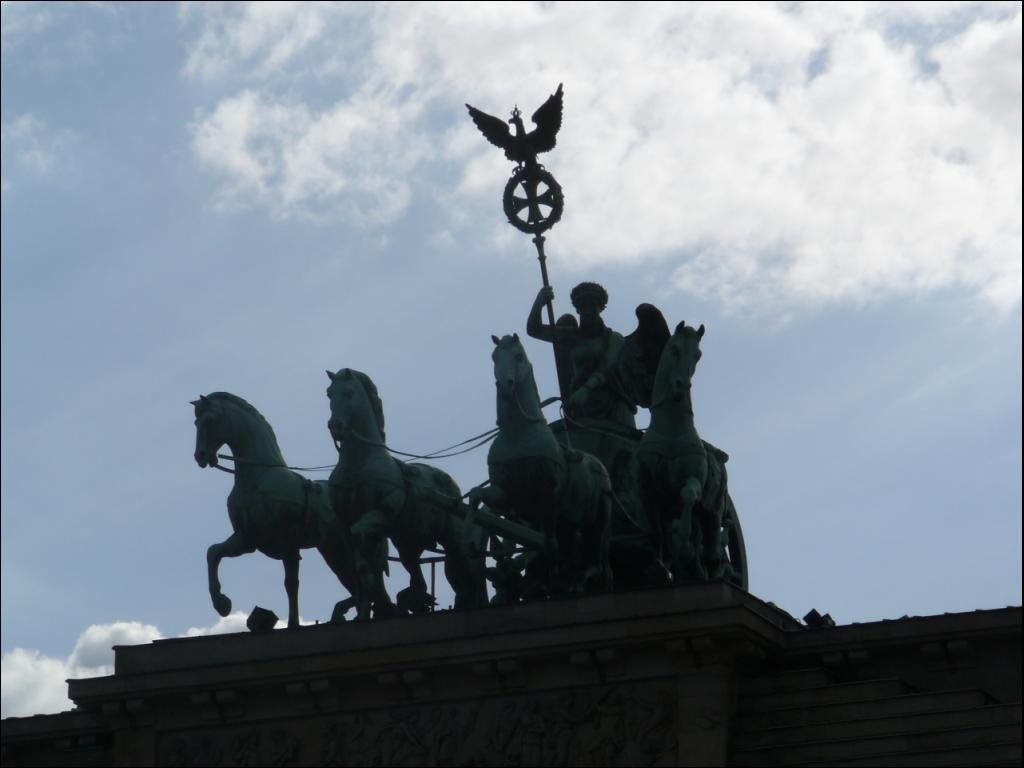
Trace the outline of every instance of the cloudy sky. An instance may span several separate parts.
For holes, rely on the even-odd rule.
[[[220,389],[244,396],[273,423],[287,461],[304,466],[331,462],[325,368],[356,367],[373,376],[383,396],[392,447],[423,453],[481,432],[494,423],[490,334],[521,332],[540,279],[531,243],[503,221],[499,198],[511,166],[470,124],[463,102],[500,115],[517,103],[529,113],[563,81],[566,115],[557,148],[544,160],[566,190],[565,216],[548,238],[549,266],[560,312],[575,282],[595,279],[609,288],[608,325],[628,334],[637,303],[655,302],[670,321],[707,325],[693,396],[700,434],[730,453],[730,483],[747,542],[752,592],[800,616],[813,607],[845,623],[1021,604],[1021,4],[396,4],[3,4],[2,42],[2,585],[3,716],[67,708],[65,677],[109,673],[110,645],[240,627],[243,612],[218,623],[206,591],[205,549],[231,532],[224,504],[231,478],[195,465],[191,398]],[[223,586],[241,612],[258,603],[286,615],[281,564],[254,554],[222,565]],[[343,591],[314,552],[302,561],[301,612],[306,621],[325,620]],[[442,463],[465,490],[486,477],[485,455],[479,453]],[[542,395],[556,392],[550,349],[529,341]]]

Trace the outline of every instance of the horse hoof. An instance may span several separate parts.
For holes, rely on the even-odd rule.
[[[214,608],[220,616],[225,617],[231,613],[232,605],[231,599],[222,594],[213,596],[212,600]]]
[[[354,601],[350,599],[339,601],[335,606],[330,621],[331,625],[342,624],[347,620],[345,615],[349,609],[353,607]]]

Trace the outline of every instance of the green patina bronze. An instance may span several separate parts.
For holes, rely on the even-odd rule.
[[[485,558],[486,534],[482,529],[464,521],[460,488],[446,473],[425,464],[407,464],[392,457],[385,444],[383,405],[371,377],[357,370],[343,369],[336,373],[326,371],[331,382],[327,390],[331,412],[328,426],[333,438],[340,444],[339,461],[328,482],[337,516],[350,526],[354,546],[357,581],[355,596],[358,618],[365,619],[388,612],[389,602],[382,578],[388,561],[381,554],[389,538],[410,578],[410,586],[397,595],[399,609],[414,613],[426,612],[434,605],[434,596],[428,592],[419,562],[424,551],[441,545],[445,552],[445,574],[455,593],[457,610],[486,604]]]
[[[726,453],[701,439],[695,427],[691,393],[693,376],[701,356],[700,343],[705,331],[703,324],[696,330],[681,321],[662,351],[655,379],[650,425],[635,451],[633,467],[640,501],[658,552],[670,566],[674,581],[701,580],[726,578],[746,588],[746,569],[740,529],[727,489]]]
[[[609,300],[605,287],[589,281],[575,286],[570,297],[579,319],[567,313],[556,322],[544,251],[545,233],[561,218],[564,203],[559,185],[536,157],[554,148],[562,119],[563,93],[561,85],[532,116],[537,129],[527,133],[518,107],[507,121],[466,105],[476,126],[517,165],[502,197],[510,224],[534,237],[543,283],[527,318],[526,333],[553,346],[563,418],[547,424],[532,368],[517,334],[492,339],[498,430],[487,456],[488,481],[473,488],[464,504],[457,484],[438,468],[395,460],[386,445],[382,403],[371,377],[352,369],[329,372],[330,429],[339,457],[328,482],[313,483],[285,466],[270,426],[247,402],[231,394],[215,393],[195,401],[197,436],[195,457],[200,466],[217,466],[217,449],[228,443],[236,461],[235,484],[227,503],[234,534],[208,550],[210,595],[218,612],[226,616],[232,603],[221,591],[217,573],[219,560],[258,550],[285,563],[290,628],[298,625],[298,561],[301,548],[317,547],[351,596],[336,605],[335,620],[355,605],[358,619],[430,611],[435,603],[420,567],[443,553],[445,575],[455,593],[455,609],[469,609],[487,604],[487,579],[494,589],[493,604],[551,596],[723,578],[747,589],[746,555],[739,521],[728,491],[725,453],[701,439],[695,427],[691,391],[704,331],[680,323],[672,334],[660,310],[648,303],[636,307],[637,329],[626,336],[606,326],[601,316]],[[391,542],[411,580],[393,603],[385,587]],[[650,428],[636,429],[637,408],[650,408]]]
[[[543,325],[542,308],[554,299],[554,290],[549,287],[542,288],[536,298],[527,321],[527,332],[531,337],[552,343],[555,347],[559,367],[569,366],[569,371],[560,371],[560,376],[570,382],[568,396],[563,394],[566,413],[576,419],[599,419],[635,430],[635,406],[618,375],[617,366],[625,344],[623,336],[604,325],[601,316],[608,299],[606,291],[597,283],[581,283],[571,293],[572,302],[580,317],[578,324],[568,315],[555,325]]]
[[[558,442],[544,418],[532,368],[517,334],[493,339],[495,348],[492,354],[496,389],[498,434],[488,453],[489,485],[476,486],[469,494],[471,508],[484,503],[489,511],[519,522],[543,533],[543,548],[521,559],[526,571],[524,584],[517,588],[509,586],[508,551],[499,551],[495,576],[500,577],[496,586],[501,600],[513,595],[532,596],[611,589],[612,579],[608,559],[611,505],[611,486],[605,467],[594,457],[577,450],[567,450]]]
[[[597,457],[607,468],[614,490],[610,557],[616,586],[637,587],[682,580],[726,578],[746,587],[746,569],[739,523],[726,489],[725,453],[701,441],[695,430],[689,392],[703,331],[679,332],[671,337],[661,312],[648,303],[637,307],[638,328],[626,337],[606,327],[600,317],[609,297],[597,283],[580,283],[571,294],[581,320],[564,315],[555,326],[543,325],[540,309],[554,298],[551,288],[540,289],[526,324],[530,335],[553,344],[561,381],[571,382],[564,396],[564,418],[550,426],[562,446],[579,448]],[[635,428],[634,414],[638,405],[651,408],[651,425],[645,434]],[[685,393],[666,395],[667,381],[679,381],[685,373]],[[690,368],[686,371],[679,362],[684,340]],[[699,490],[697,501],[690,498]]]
[[[218,466],[218,452],[225,444],[230,447],[235,464],[234,484],[226,502],[233,533],[221,543],[211,545],[207,553],[209,589],[214,607],[222,617],[231,612],[232,602],[221,590],[218,569],[222,559],[258,551],[283,562],[288,603],[288,626],[293,629],[299,625],[298,595],[300,550],[315,546],[350,594],[354,594],[356,579],[353,554],[347,534],[334,515],[326,483],[312,481],[287,468],[271,426],[257,410],[242,398],[226,392],[215,392],[194,400],[196,433],[195,459],[200,467]],[[348,601],[341,601],[335,610],[343,615]]]

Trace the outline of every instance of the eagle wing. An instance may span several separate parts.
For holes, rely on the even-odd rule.
[[[537,153],[549,151],[556,146],[556,136],[561,126],[563,107],[563,87],[561,82],[557,89],[532,116],[532,121],[537,125],[536,129],[529,134],[529,139],[532,149]]]
[[[473,121],[487,140],[494,145],[506,150],[512,145],[513,139],[508,123],[502,119],[486,113],[466,103],[466,106]]]

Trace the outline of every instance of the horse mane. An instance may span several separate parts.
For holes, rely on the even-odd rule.
[[[282,454],[277,441],[276,434],[270,424],[262,414],[252,405],[247,401],[241,397],[229,392],[218,391],[206,396],[211,400],[224,401],[233,405],[256,419],[258,423],[265,427],[272,443],[272,447],[276,453],[281,459],[282,464],[284,463],[283,454]]]
[[[375,385],[371,378],[366,374],[354,369],[348,369],[351,373],[358,380],[367,396],[381,436],[381,441],[386,443],[385,424],[382,401]]]

